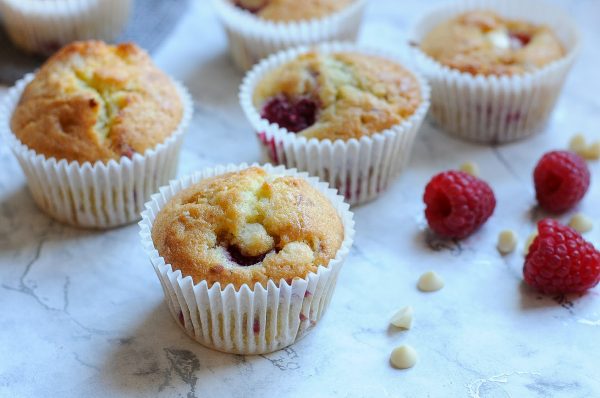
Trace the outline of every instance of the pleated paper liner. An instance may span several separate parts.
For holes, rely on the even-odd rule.
[[[203,179],[247,168],[246,163],[206,169],[184,178],[173,181],[167,186],[161,188],[147,204],[140,223],[142,243],[160,280],[169,309],[175,321],[192,338],[204,346],[224,352],[242,354],[261,354],[275,351],[293,344],[313,328],[324,314],[331,300],[340,270],[353,242],[354,232],[353,214],[349,211],[349,207],[337,193],[326,184],[297,171],[269,165],[261,166],[270,174],[295,176],[304,179],[329,199],[343,222],[344,240],[334,259],[325,266],[319,266],[317,272],[308,274],[304,279],[295,278],[292,282],[270,280],[266,287],[258,283],[253,286],[243,285],[237,292],[232,285],[222,286],[218,283],[209,287],[205,281],[195,284],[190,276],[186,276],[165,262],[156,249],[151,236],[153,222],[164,205],[178,192]]]
[[[470,141],[495,144],[511,142],[529,137],[543,130],[552,112],[577,53],[579,46],[579,34],[575,23],[561,10],[547,3],[534,0],[466,0],[438,6],[424,16],[413,28],[410,39],[416,44],[413,48],[416,62],[432,87],[432,98],[431,115],[444,131],[449,134]],[[550,26],[566,48],[566,56],[535,71],[521,75],[503,76],[476,76],[447,67],[425,54],[418,46],[422,39],[434,26],[469,10],[493,10],[506,17]]]
[[[107,163],[97,162],[93,164],[47,158],[22,144],[12,132],[10,126],[12,114],[27,84],[35,77],[32,73],[19,80],[9,92],[0,112],[0,131],[18,160],[26,176],[28,186],[37,205],[50,216],[61,222],[80,227],[95,228],[110,228],[130,223],[139,220],[144,203],[160,186],[165,184],[176,175],[179,154],[184,134],[189,124],[193,111],[192,99],[184,86],[178,82],[173,81],[183,103],[184,113],[177,129],[162,143],[142,154],[136,153],[132,158],[122,157],[119,161],[111,160]]]

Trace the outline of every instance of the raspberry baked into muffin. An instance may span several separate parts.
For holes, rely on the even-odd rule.
[[[30,189],[38,205],[56,219],[79,226],[109,227],[137,220],[144,202],[151,193],[174,176],[182,133],[191,115],[191,102],[185,89],[157,68],[145,51],[134,44],[109,45],[99,41],[72,43],[56,53],[33,75],[26,76],[10,91],[8,104],[0,122],[27,176]]]
[[[478,10],[464,13],[438,25],[429,32],[420,43],[421,49],[431,57],[450,68],[475,75],[509,75],[530,72],[564,56],[565,51],[561,42],[549,26],[535,24],[523,21],[503,18],[495,12]]]
[[[358,34],[364,10],[367,0],[213,0],[214,6],[225,28],[228,37],[231,56],[237,67],[242,70],[248,70],[256,63],[270,54],[285,49],[304,45],[335,41],[355,41]]]
[[[542,131],[550,116],[579,47],[579,35],[577,27],[565,11],[547,4],[542,7],[536,0],[486,0],[475,3],[464,0],[438,7],[422,17],[412,32],[411,42],[417,63],[432,86],[432,116],[445,131],[460,138],[483,143],[505,143],[525,138]]]
[[[261,143],[271,161],[307,171],[328,181],[343,193],[351,204],[360,203],[371,199],[387,187],[392,177],[396,176],[409,157],[413,140],[428,107],[428,86],[417,75],[392,58],[348,45],[334,45],[318,48],[295,50],[260,63],[247,77],[241,91],[242,106],[258,134]]]
[[[282,167],[241,165],[208,169],[170,184],[149,202],[140,224],[142,241],[161,281],[170,310],[180,326],[193,338],[205,346],[223,351],[246,354],[271,352],[291,344],[312,328],[322,316],[332,296],[338,274],[351,245],[354,233],[352,216],[342,198],[318,180]]]

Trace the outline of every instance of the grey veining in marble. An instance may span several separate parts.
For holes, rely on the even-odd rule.
[[[597,66],[600,62],[600,2],[595,0],[556,1],[576,17],[586,38],[583,49],[545,134],[524,142],[501,147],[480,146],[453,140],[426,123],[416,143],[410,168],[378,201],[356,208],[357,242],[342,272],[330,309],[316,329],[298,344],[276,353],[257,357],[228,355],[207,350],[186,337],[168,314],[158,281],[139,244],[137,225],[101,232],[76,230],[53,222],[36,208],[25,186],[24,175],[4,144],[0,146],[0,397],[8,397],[298,397],[600,397],[600,287],[581,297],[542,297],[522,284],[522,243],[542,214],[534,210],[531,171],[538,157],[549,149],[566,147],[571,134],[580,130],[599,140],[600,86]],[[237,104],[237,89],[243,76],[232,68],[225,52],[225,38],[207,1],[197,1],[156,55],[158,65],[186,83],[196,99],[196,115],[181,158],[180,175],[217,163],[260,160],[255,139]],[[466,160],[476,161],[495,191],[499,203],[495,215],[479,233],[461,242],[440,241],[426,232],[421,194],[431,174],[459,165]],[[372,1],[360,40],[394,48],[426,2]],[[578,209],[588,214],[597,224],[587,238],[600,245],[600,163],[591,163],[593,178],[591,190]],[[415,347],[420,357],[415,368],[405,371],[392,370],[388,362],[390,350],[403,342]],[[522,239],[517,252],[502,258],[495,250],[496,235],[503,228],[514,228]],[[415,287],[419,274],[432,268],[444,277],[447,287],[436,293],[422,294]],[[388,328],[389,315],[405,304],[415,308],[414,329],[404,332]]]

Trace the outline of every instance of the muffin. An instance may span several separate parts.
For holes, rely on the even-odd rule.
[[[236,66],[241,70],[246,71],[262,58],[281,50],[301,45],[321,43],[327,41],[354,41],[357,37],[367,0],[312,0],[306,1],[284,0],[212,0],[216,11],[224,26],[228,37],[230,54]]]
[[[342,193],[351,204],[358,204],[372,199],[385,189],[408,161],[413,141],[427,110],[428,104],[428,88],[422,79],[393,58],[351,45],[335,44],[311,48],[298,49],[275,55],[261,63],[247,75],[241,89],[241,105],[258,135],[259,140],[270,161],[309,172],[328,182]]]
[[[231,353],[254,354],[270,352],[292,344],[315,325],[327,307],[342,263],[350,248],[354,234],[352,216],[343,200],[323,183],[294,171],[268,165],[262,167],[241,165],[205,170],[170,184],[150,201],[140,223],[142,240],[161,281],[170,310],[180,326],[193,338],[207,347]]]
[[[97,39],[110,41],[115,39],[125,27],[132,7],[132,0],[0,0],[0,13],[3,17],[4,26],[15,45],[30,53],[45,55],[50,55],[68,43],[79,40]]]
[[[549,26],[530,23],[523,21],[504,18],[492,11],[475,10],[466,12],[436,26],[425,36],[420,44],[421,50],[438,62],[450,68],[474,75],[509,75],[530,73],[563,57],[565,52],[561,42]]]
[[[182,133],[190,118],[191,108],[189,97],[185,89],[158,69],[147,54],[134,44],[110,45],[97,41],[71,43],[59,51],[46,62],[35,75],[26,76],[11,90],[3,117],[0,121],[27,176],[30,189],[38,205],[57,220],[78,226],[97,227],[110,227],[138,220],[144,202],[159,186],[174,177]]]
[[[526,138],[543,129],[552,111],[573,61],[578,47],[578,33],[574,24],[562,11],[545,4],[542,8],[538,2],[531,0],[487,0],[479,3],[464,1],[439,7],[423,17],[414,29],[412,43],[418,64],[432,85],[432,116],[445,131],[460,138],[483,143],[503,143]]]

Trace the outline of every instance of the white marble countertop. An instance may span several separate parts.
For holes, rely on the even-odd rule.
[[[522,284],[522,243],[514,254],[501,258],[494,248],[500,229],[514,228],[523,240],[533,230],[534,204],[531,171],[537,159],[547,150],[566,147],[571,134],[580,130],[599,139],[600,48],[594,40],[600,37],[600,2],[595,0],[558,1],[576,17],[587,40],[546,133],[526,142],[500,147],[471,145],[448,138],[427,123],[421,131],[409,170],[377,201],[355,209],[357,226],[356,244],[342,272],[329,312],[311,334],[291,348],[265,356],[232,356],[205,349],[188,338],[170,317],[157,279],[138,242],[138,225],[102,232],[79,231],[53,222],[36,208],[26,188],[23,173],[4,144],[0,148],[0,397],[207,397],[211,396],[263,397],[585,397],[600,396],[600,287],[583,296],[559,299],[539,296]],[[197,1],[155,57],[160,66],[186,83],[196,99],[196,115],[181,158],[180,175],[215,163],[259,161],[259,151],[253,135],[238,106],[237,92],[242,76],[232,68],[225,51],[225,38],[207,1]],[[432,174],[456,166],[466,160],[476,161],[495,191],[499,203],[494,216],[480,232],[459,244],[427,239],[421,194]],[[407,24],[425,3],[373,0],[360,40],[390,47],[402,40]],[[600,162],[592,163],[593,187],[579,208],[593,218],[598,226],[586,237],[600,245]],[[388,360],[391,349],[402,343],[412,344],[421,355],[415,368],[403,372],[390,367]],[[403,305],[415,306],[415,328],[405,332],[388,329],[389,314]],[[415,287],[419,274],[433,268],[446,279],[446,287],[438,293],[422,294]]]

